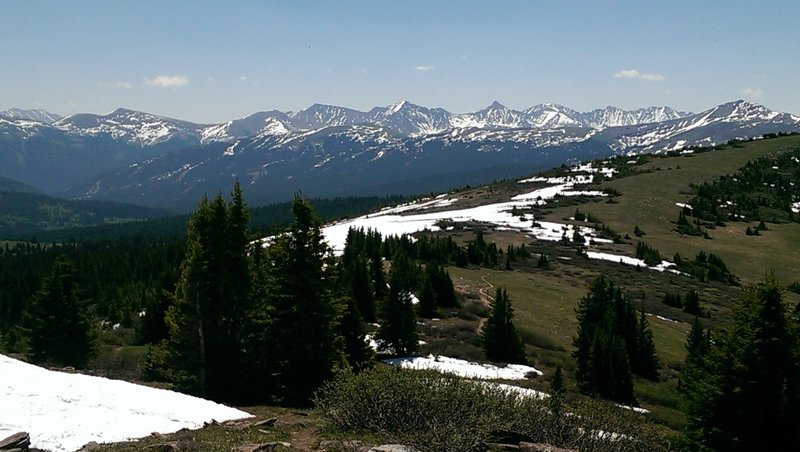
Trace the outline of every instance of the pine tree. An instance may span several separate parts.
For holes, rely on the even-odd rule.
[[[633,368],[633,372],[641,376],[652,380],[656,380],[658,376],[659,361],[657,357],[653,335],[646,318],[644,308],[642,307],[637,327],[636,350],[636,359],[632,360]]]
[[[459,306],[459,304],[450,275],[444,267],[435,263],[429,263],[426,267],[426,276],[430,280],[434,290],[438,307],[445,308],[454,308]]]
[[[641,333],[632,304],[615,285],[602,276],[593,282],[588,294],[582,298],[576,310],[578,325],[577,333],[573,340],[574,349],[573,356],[576,360],[575,375],[579,390],[584,393],[612,399],[624,403],[633,403],[633,394],[631,370],[639,349],[637,338]]]
[[[355,300],[351,297],[345,297],[336,301],[336,303],[341,311],[339,318],[339,333],[343,340],[344,352],[351,369],[358,372],[371,366],[373,355],[372,350],[366,341],[365,325],[363,320],[359,313]]]
[[[765,281],[750,289],[734,313],[734,323],[731,329],[716,338],[708,355],[704,374],[698,379],[703,386],[696,387],[697,381],[682,381],[689,402],[689,437],[705,447],[720,450],[778,450],[788,444],[797,444],[800,438],[797,421],[800,417],[800,365],[796,351],[798,344],[788,325],[781,290],[774,278],[768,277]]]
[[[33,362],[50,362],[83,369],[95,352],[95,339],[96,335],[93,324],[88,314],[86,301],[82,299],[75,278],[73,265],[61,256],[55,261],[49,274],[44,279],[41,286],[32,299],[25,314],[25,325],[27,330],[30,349],[27,357]]]
[[[700,306],[699,294],[696,290],[692,290],[686,294],[683,309],[684,312],[697,316],[702,316],[703,312]]]
[[[527,364],[524,344],[513,322],[513,307],[506,291],[498,287],[494,299],[490,303],[490,314],[483,326],[481,334],[485,357],[491,361],[518,364]]]
[[[426,272],[423,277],[423,284],[419,298],[418,313],[420,317],[427,318],[433,318],[437,316],[437,304],[436,295],[428,272]]]
[[[376,312],[374,292],[372,286],[369,273],[368,264],[363,257],[356,257],[353,262],[349,272],[350,278],[350,293],[363,320],[370,323],[376,321]]]
[[[710,332],[706,332],[697,317],[695,317],[690,331],[688,335],[685,347],[687,351],[687,356],[683,365],[678,383],[679,390],[690,389],[697,386],[698,381],[707,370],[706,361],[711,349],[710,336]]]
[[[242,340],[241,327],[249,299],[251,279],[247,254],[249,239],[247,228],[248,215],[238,182],[234,187],[232,203],[227,204],[219,193],[210,204],[205,197],[190,219],[187,232],[187,249],[176,288],[173,305],[169,308],[165,320],[169,328],[168,348],[176,384],[182,389],[219,400],[233,400],[237,397],[243,370],[240,353]]]
[[[333,303],[332,285],[329,271],[334,267],[328,260],[330,250],[324,241],[320,228],[320,222],[309,203],[296,197],[292,205],[294,220],[287,233],[277,238],[268,251],[268,272],[273,281],[267,302],[270,311],[269,370],[276,391],[275,398],[277,402],[294,405],[306,405],[315,390],[334,373],[334,369],[344,361],[343,340],[337,333],[337,313]]]
[[[418,335],[416,327],[416,317],[410,291],[413,286],[413,266],[400,247],[392,259],[392,265],[389,277],[390,281],[387,298],[383,304],[381,324],[376,336],[380,345],[381,350],[389,351],[398,356],[404,356],[416,352],[418,347]]]
[[[537,267],[540,268],[545,269],[549,268],[549,262],[547,256],[543,253],[541,253],[537,262]]]

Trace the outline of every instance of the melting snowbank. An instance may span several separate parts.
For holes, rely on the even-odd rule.
[[[457,359],[444,356],[429,355],[428,357],[404,357],[385,360],[384,362],[394,366],[410,369],[430,369],[467,378],[488,379],[521,380],[526,379],[528,374],[544,375],[541,371],[530,366],[515,364],[511,364],[501,367],[489,364],[484,364]]]
[[[0,355],[0,439],[22,430],[30,433],[33,447],[56,451],[73,451],[92,441],[100,443],[120,441],[144,437],[154,432],[169,433],[185,428],[199,428],[211,420],[222,421],[250,417],[248,413],[209,401],[171,391],[147,387],[123,381],[85,375],[52,371]]]

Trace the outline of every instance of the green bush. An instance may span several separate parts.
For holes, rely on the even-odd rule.
[[[485,450],[485,443],[512,438],[583,450],[667,450],[666,441],[640,414],[618,408],[608,403],[585,399],[567,404],[559,397],[540,399],[520,395],[501,386],[467,380],[430,371],[413,371],[381,366],[360,374],[342,373],[322,387],[315,396],[315,404],[336,430],[369,433],[393,443],[401,443],[425,452]]]

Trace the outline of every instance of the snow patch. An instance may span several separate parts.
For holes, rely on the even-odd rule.
[[[490,380],[524,380],[528,374],[544,375],[541,371],[530,366],[515,364],[510,364],[504,367],[488,364],[484,364],[438,355],[430,355],[426,357],[404,357],[384,360],[385,363],[407,369],[430,369],[467,378],[472,378]]]
[[[222,421],[251,417],[248,413],[209,401],[171,391],[143,386],[127,382],[86,375],[52,371],[0,355],[0,439],[23,430],[30,433],[33,447],[59,452],[77,450],[90,441],[101,443],[121,441],[144,437],[154,432],[169,433],[184,429],[196,429],[213,420]]]

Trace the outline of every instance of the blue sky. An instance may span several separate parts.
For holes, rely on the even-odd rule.
[[[62,114],[81,112],[106,113],[120,106],[198,122],[222,122],[263,110],[298,110],[317,102],[364,110],[404,99],[429,107],[440,106],[454,112],[475,111],[497,100],[511,108],[523,109],[539,103],[554,102],[582,111],[612,105],[630,109],[662,104],[686,111],[699,111],[742,97],[776,110],[800,114],[800,13],[800,2],[793,1],[471,1],[201,1],[4,1],[0,2],[0,107],[42,108]]]

